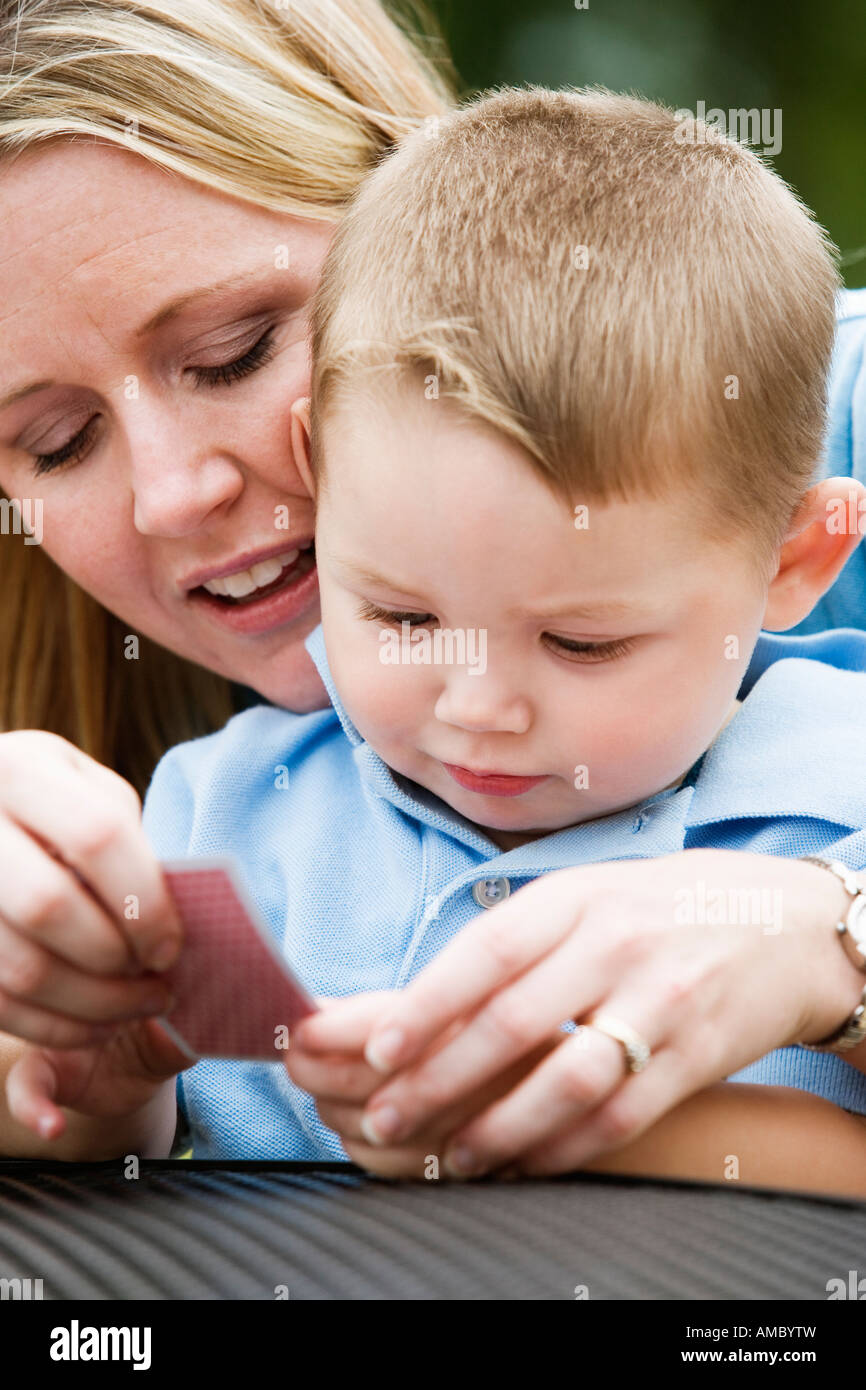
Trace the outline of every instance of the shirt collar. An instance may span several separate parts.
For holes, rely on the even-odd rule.
[[[866,741],[863,730],[866,708],[863,673],[866,669],[866,633],[855,632],[818,634],[829,642],[808,638],[761,637],[741,690],[742,708],[704,754],[689,818],[693,826],[734,819],[806,817],[859,830],[866,827]]]

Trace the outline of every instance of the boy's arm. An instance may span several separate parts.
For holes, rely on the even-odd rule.
[[[825,1099],[792,1087],[720,1082],[688,1098],[637,1139],[582,1166],[588,1171],[741,1183],[866,1198],[866,1116],[852,1114]]]

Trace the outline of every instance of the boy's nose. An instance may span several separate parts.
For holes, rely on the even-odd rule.
[[[523,696],[498,684],[490,674],[476,675],[455,672],[445,683],[435,706],[435,716],[442,722],[473,732],[508,732],[524,735],[532,725],[531,703]]]

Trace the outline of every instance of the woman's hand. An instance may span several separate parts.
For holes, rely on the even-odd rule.
[[[445,1157],[445,1172],[472,1175],[520,1160],[521,1169],[538,1173],[568,1171],[635,1139],[681,1101],[779,1046],[820,1039],[833,1031],[856,1004],[863,980],[836,942],[833,924],[848,903],[844,888],[823,869],[793,861],[728,851],[694,850],[649,861],[620,861],[564,870],[541,877],[471,924],[381,1013],[366,1043],[367,1062],[392,1078],[376,1090],[365,1107],[362,1131],[368,1141],[399,1148],[421,1131],[436,1129],[437,1120],[548,1041],[562,1021],[601,1012],[621,1018],[646,1039],[653,1055],[643,1072],[627,1074],[621,1045],[592,1027],[564,1036],[523,1080],[455,1133]],[[303,1023],[298,1037],[307,1052],[345,1053],[346,1021],[326,1010]],[[721,888],[727,902],[753,904],[758,920],[702,924],[687,906]],[[777,892],[781,918],[766,921],[759,891]]]
[[[439,1167],[451,1133],[522,1080],[543,1056],[559,1043],[561,1035],[557,1035],[487,1083],[480,1090],[463,1097],[459,1102],[436,1113],[428,1125],[417,1128],[408,1142],[388,1146],[370,1144],[362,1129],[366,1103],[381,1083],[381,1077],[364,1058],[364,1046],[378,1019],[391,1010],[394,996],[386,991],[334,1000],[320,999],[321,1011],[295,1031],[285,1065],[291,1080],[314,1097],[321,1120],[338,1134],[349,1157],[359,1165],[382,1176],[396,1178],[440,1177]],[[322,1021],[327,1014],[326,1032],[339,1035],[344,1052],[334,1053],[306,1050],[301,1039],[313,1018]]]
[[[5,1088],[9,1114],[19,1125],[53,1144],[64,1138],[66,1148],[60,1157],[108,1158],[122,1151],[136,1151],[144,1156],[167,1157],[176,1123],[175,1074],[192,1064],[152,1019],[119,1027],[114,1036],[96,1047],[60,1051],[27,1046],[19,1050],[7,1074]],[[30,1155],[34,1148],[18,1140],[17,1134],[7,1148]],[[5,1046],[0,1038],[0,1059]],[[62,1107],[75,1112],[68,1117]],[[78,1145],[81,1152],[68,1151]]]
[[[54,735],[27,731],[0,735],[0,1031],[33,1044],[12,1066],[6,1092],[13,1115],[36,1132],[51,1136],[62,1134],[66,1120],[57,1105],[79,1103],[87,1113],[109,1113],[104,1107],[128,1106],[187,1062],[147,1017],[165,1012],[169,994],[158,971],[172,964],[180,946],[181,929],[159,865],[142,831],[140,798],[123,780]],[[119,1094],[120,1074],[127,1075],[132,1092]]]

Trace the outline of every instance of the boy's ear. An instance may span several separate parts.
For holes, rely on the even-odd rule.
[[[316,498],[316,485],[310,459],[310,397],[295,399],[291,409],[291,446],[295,465],[299,474],[311,497]]]
[[[830,588],[851,555],[866,534],[866,487],[850,477],[832,477],[809,489],[796,513],[780,550],[778,571],[769,588],[767,605],[762,626],[769,630],[783,631],[801,622]]]

